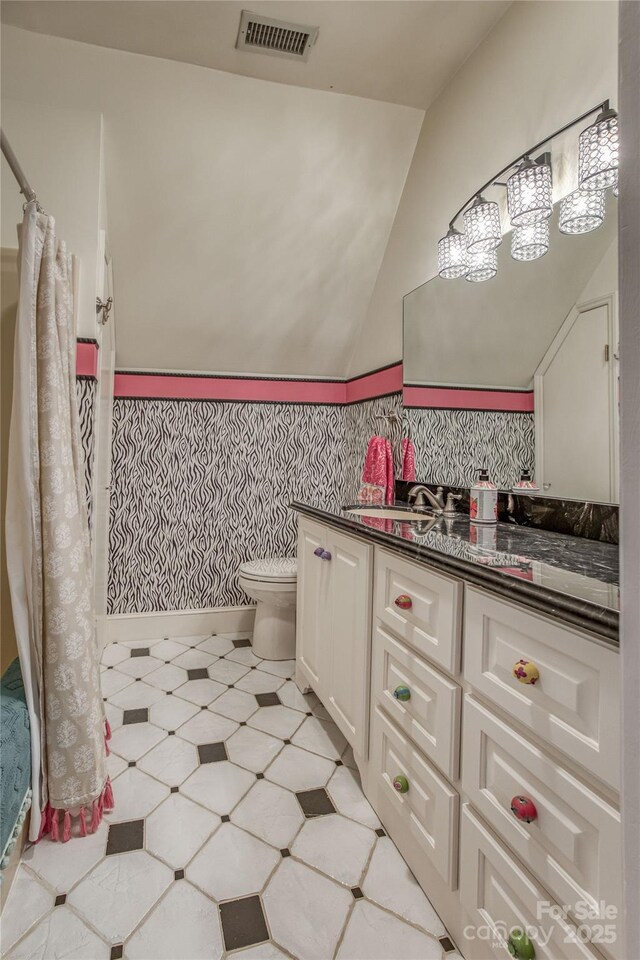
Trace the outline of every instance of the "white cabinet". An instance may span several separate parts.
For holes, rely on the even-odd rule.
[[[299,685],[307,684],[312,687],[357,755],[366,759],[368,751],[368,732],[371,608],[373,548],[364,541],[349,537],[303,519],[299,525],[298,559],[297,659]]]

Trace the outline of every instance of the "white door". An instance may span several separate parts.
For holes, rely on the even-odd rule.
[[[329,562],[331,569],[331,617],[329,634],[325,640],[329,645],[329,653],[326,707],[345,737],[359,756],[366,759],[368,752],[368,721],[369,705],[373,548],[364,542],[334,533],[331,539],[331,558]]]
[[[330,550],[328,531],[322,527],[301,519],[299,524],[298,545],[296,654],[298,675],[296,679],[302,690],[310,686],[322,698],[326,677],[325,661],[328,638],[329,617],[327,613],[329,605],[330,561],[321,558],[316,552]]]
[[[108,564],[109,542],[109,512],[110,502],[112,421],[115,351],[115,323],[113,306],[103,327],[99,354],[100,364],[95,419],[95,454],[93,484],[93,502],[94,506],[93,525],[94,603],[95,614],[99,622],[107,613]],[[104,303],[112,296],[112,277],[111,260],[105,255],[102,290],[98,292]]]
[[[536,454],[536,478],[542,490],[550,496],[608,502],[617,500],[617,412],[613,297],[593,303],[578,305],[568,318],[536,372],[535,382]]]

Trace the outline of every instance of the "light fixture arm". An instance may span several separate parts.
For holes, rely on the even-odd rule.
[[[605,112],[610,109],[610,103],[608,99],[599,103],[592,108],[580,115],[528,149],[495,174],[484,184],[472,194],[449,222],[449,230],[456,229],[455,224],[459,217],[471,206],[478,196],[482,195],[487,188],[497,185],[501,186],[505,185],[500,179],[513,168],[560,135],[583,121],[595,113]],[[543,161],[542,157],[534,162]]]

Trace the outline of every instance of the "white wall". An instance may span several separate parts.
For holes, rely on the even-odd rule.
[[[2,107],[2,127],[30,183],[46,212],[55,217],[58,236],[66,242],[68,249],[80,258],[78,321],[78,337],[97,337],[95,302],[100,193],[101,146],[101,120],[99,112],[75,107],[69,108],[49,104],[29,98],[11,99],[3,90]],[[6,162],[2,156],[1,238],[2,248],[17,248],[16,226],[22,219],[23,197]]]
[[[344,376],[372,293],[424,114],[413,108],[247,78],[208,69],[5,28],[3,32],[2,94],[47,106],[84,109],[104,115],[109,223],[117,312],[117,363],[122,367],[333,376]],[[27,167],[34,147],[16,136]],[[35,165],[32,179],[42,193]]]
[[[352,375],[396,360],[402,355],[402,297],[437,273],[437,242],[446,232],[449,220],[466,199],[495,172],[528,147],[607,97],[615,104],[617,88],[617,2],[529,2],[515,2],[427,112],[375,288],[351,362]]]

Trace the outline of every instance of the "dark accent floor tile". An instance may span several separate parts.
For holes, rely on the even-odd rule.
[[[230,816],[228,815],[222,815],[221,818],[221,822],[225,823],[230,822]]]
[[[285,858],[291,856],[290,850],[288,848],[284,848],[280,850],[280,851],[282,858]]]
[[[306,712],[306,716],[309,717],[313,716],[312,712]]]
[[[190,680],[207,679],[209,678],[207,668],[195,668],[187,670],[188,678]]]
[[[114,667],[112,666],[107,666],[107,669],[110,670],[114,669]]]
[[[224,761],[228,759],[225,742],[218,742],[198,746],[199,762],[203,764],[215,762]]]
[[[134,709],[124,710],[123,717],[123,725],[132,724],[144,722],[148,722],[148,708],[138,708]]]
[[[63,894],[56,896],[54,906],[57,906],[64,905],[66,902],[67,895],[66,894]]]
[[[251,641],[248,639],[237,639],[232,641],[235,648],[243,648],[251,646]]]
[[[245,726],[247,725],[245,721],[240,721],[239,724],[239,726]]]
[[[122,960],[123,954],[123,945],[121,944],[111,946],[110,956],[110,960]]]
[[[173,695],[173,692],[171,691],[166,691],[166,695]]]
[[[168,665],[172,662],[170,661],[164,661],[165,665]]]
[[[335,763],[336,766],[338,767],[343,765],[343,762],[340,760],[336,760]]]
[[[136,680],[134,681],[138,682],[142,682],[142,678],[140,677],[138,677],[134,679]]]
[[[113,824],[109,825],[108,838],[106,852],[106,856],[142,849],[144,844],[144,819]]]
[[[385,837],[386,833],[384,829],[380,828],[377,828],[375,832],[378,837]]]
[[[450,952],[454,950],[455,946],[451,940],[447,935],[443,937],[439,938],[439,942],[444,952]]]
[[[224,902],[219,905],[226,951],[242,948],[268,940],[269,936],[259,895],[254,895],[246,898]]]
[[[281,701],[276,692],[264,693],[256,694],[255,697],[260,707],[266,707],[278,705],[281,705]]]
[[[167,732],[169,736],[174,736],[176,732],[177,731],[172,730]]]
[[[287,745],[291,744],[291,740],[290,739],[286,739],[283,741],[285,745]]]
[[[174,786],[170,788],[170,792],[173,793],[177,793],[179,792],[179,788],[178,786]]]
[[[228,689],[234,689],[235,687],[235,685],[233,684],[229,684],[228,687]]]
[[[323,787],[311,790],[295,793],[306,818],[312,818],[323,815],[332,814],[336,812],[335,808],[327,792]]]
[[[135,767],[136,765],[136,761],[129,761],[128,763],[128,767]]]
[[[359,887],[354,887],[350,889],[355,900],[363,898],[364,895],[362,891]]]
[[[137,657],[150,656],[150,651],[149,646],[145,648],[139,648],[131,650],[131,657],[133,658]]]
[[[185,873],[184,869],[179,869],[174,872],[174,878],[176,881],[184,879]]]
[[[200,709],[203,711],[204,711],[208,710],[208,706],[206,705],[201,705]]]
[[[256,779],[260,780],[263,779],[264,779],[264,774],[260,772],[256,773]]]

